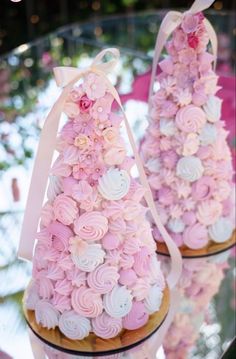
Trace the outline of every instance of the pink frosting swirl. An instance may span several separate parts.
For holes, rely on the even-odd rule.
[[[70,281],[66,278],[62,279],[64,280],[58,280],[55,285],[55,292],[59,293],[60,294],[65,296],[69,296],[71,294],[72,290],[72,285]]]
[[[96,293],[105,294],[111,291],[118,282],[119,276],[118,272],[117,267],[105,264],[98,267],[92,272],[88,275],[87,281],[90,288],[93,289]]]
[[[73,290],[71,300],[72,306],[75,311],[79,314],[85,317],[90,318],[95,318],[102,314],[103,308],[103,304],[101,295],[99,293],[95,293],[92,289],[81,286],[80,288],[76,289]]]
[[[206,116],[203,110],[200,108],[193,105],[189,105],[182,108],[177,112],[176,119],[176,124],[178,128],[184,132],[191,133],[199,132],[202,128],[206,122]]]
[[[208,233],[206,227],[198,222],[194,224],[194,225],[186,227],[183,234],[183,241],[185,245],[192,249],[198,249],[202,248],[207,245],[208,241]]]
[[[193,184],[192,189],[192,197],[197,201],[209,199],[214,191],[216,186],[215,182],[213,178],[208,176],[203,176]]]
[[[61,195],[58,195],[53,204],[55,218],[59,220],[62,224],[68,225],[72,224],[78,212],[78,210],[76,202],[69,197],[63,194],[59,194]]]
[[[47,229],[48,229],[49,233],[58,238],[62,240],[63,244],[64,243],[68,242],[69,238],[73,236],[73,231],[67,226],[57,221],[54,221],[49,225]]]
[[[120,318],[113,318],[106,313],[105,312],[98,317],[92,320],[92,327],[95,334],[99,337],[104,339],[108,339],[116,337],[121,331],[122,329],[122,319]]]
[[[197,208],[197,218],[200,223],[204,225],[209,225],[213,224],[218,220],[222,213],[222,205],[221,203],[214,200],[208,200],[199,204]]]
[[[96,211],[92,211],[94,212],[88,212],[83,214],[75,220],[74,225],[74,229],[76,234],[81,238],[85,240],[92,241],[96,241],[102,238],[107,233],[108,229],[108,222],[107,218],[98,212]]]
[[[144,306],[143,302],[133,302],[132,308],[130,312],[123,318],[123,327],[128,330],[134,330],[138,329],[142,327],[147,323],[149,318],[149,314],[146,312],[145,305]]]
[[[63,312],[71,309],[71,302],[69,297],[62,295],[58,293],[54,293],[54,295],[51,301],[51,302],[55,308],[56,309],[60,312],[63,313]]]

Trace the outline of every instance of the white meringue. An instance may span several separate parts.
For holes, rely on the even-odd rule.
[[[41,300],[36,303],[35,308],[35,316],[37,324],[39,324],[43,327],[47,328],[48,329],[54,329],[58,324],[59,317],[59,313],[53,306],[53,305],[46,301],[42,300]]]
[[[159,173],[161,166],[160,160],[157,158],[150,158],[145,165],[146,168],[152,173]]]
[[[202,177],[204,170],[204,168],[201,161],[198,157],[192,156],[188,156],[180,158],[177,164],[177,176],[187,181],[192,182],[196,181],[197,180]]]
[[[73,340],[81,340],[88,336],[91,330],[91,325],[90,320],[77,314],[75,311],[72,310],[68,312],[65,312],[60,316],[59,321],[59,328],[62,333],[68,338],[72,339]]]
[[[224,217],[220,217],[215,223],[208,228],[209,235],[212,240],[217,243],[222,243],[230,239],[232,235],[234,228],[233,224],[228,218]]]
[[[144,301],[145,307],[149,314],[152,314],[160,309],[161,303],[162,303],[163,293],[161,289],[158,285],[155,285],[150,288],[150,290],[148,296]]]
[[[118,200],[122,198],[128,193],[130,186],[130,177],[127,171],[123,170],[120,170],[116,168],[111,168],[99,179],[98,190],[102,196],[104,198],[108,200]]]
[[[103,263],[105,255],[105,252],[100,244],[90,244],[92,245],[88,245],[84,252],[81,254],[75,253],[71,254],[72,261],[73,261],[77,268],[78,268],[83,271],[87,272],[91,272],[95,269],[101,264]]]
[[[119,286],[114,287],[112,291],[109,293],[104,295],[104,307],[108,315],[109,315],[114,318],[121,318],[125,316],[131,311],[132,307],[132,300],[133,298],[130,291],[125,288],[127,287],[123,286]]]
[[[168,120],[164,118],[161,118],[160,121],[160,130],[161,134],[168,137],[168,136],[172,136],[174,135],[176,131],[176,127],[174,121],[172,120]]]
[[[219,120],[221,116],[221,114],[222,100],[216,96],[212,95],[210,95],[207,102],[203,107],[207,117],[207,120],[210,122],[215,122]]]
[[[203,128],[199,136],[200,141],[202,145],[207,145],[211,144],[215,142],[217,138],[217,129],[215,125],[207,123]]]
[[[49,201],[54,201],[57,195],[60,195],[58,194],[62,193],[62,178],[55,176],[50,176],[49,183],[47,191],[47,197]]]
[[[168,228],[174,233],[182,233],[184,231],[185,227],[185,226],[184,222],[180,219],[175,219],[173,218],[169,220],[168,224]]]

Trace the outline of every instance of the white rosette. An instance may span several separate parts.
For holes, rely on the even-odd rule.
[[[176,132],[176,128],[175,124],[173,120],[168,120],[164,118],[161,118],[160,121],[160,131],[162,135],[169,137],[169,136],[173,136]]]
[[[56,310],[53,306],[53,305],[46,301],[42,300],[36,303],[35,308],[35,316],[37,324],[38,324],[48,329],[53,329],[58,325],[59,315],[59,311]]]
[[[233,229],[233,224],[228,218],[222,217],[221,217],[212,225],[208,228],[209,235],[212,240],[217,243],[222,243],[230,239],[233,233],[234,227]]]
[[[104,297],[103,302],[105,310],[107,314],[114,318],[121,318],[125,316],[131,311],[132,307],[132,300],[133,298],[130,291],[125,288],[127,287],[123,286],[119,286],[119,285],[115,287],[114,287],[112,291],[109,293],[104,295]]]
[[[108,200],[119,200],[125,196],[128,192],[130,187],[130,177],[127,171],[123,170],[120,170],[116,168],[111,168],[99,179],[98,190],[102,196],[104,198]]]
[[[88,336],[91,330],[91,325],[90,320],[77,314],[75,311],[72,310],[68,312],[65,312],[60,316],[59,321],[59,328],[62,333],[68,338],[74,340],[81,340]]]
[[[99,265],[103,263],[105,255],[105,252],[100,244],[90,244],[92,245],[88,245],[84,252],[81,254],[76,253],[72,253],[71,256],[72,260],[76,266],[78,268],[83,271],[87,272],[91,272],[96,269]]]
[[[216,141],[217,137],[217,129],[215,125],[214,124],[206,123],[201,132],[199,136],[200,141],[203,146],[212,144]]]
[[[161,303],[162,303],[163,293],[161,289],[158,285],[155,285],[151,287],[148,295],[144,302],[146,310],[147,310],[149,314],[152,314],[160,309]]]
[[[188,156],[180,158],[177,164],[177,176],[189,182],[193,182],[197,180],[202,177],[204,170],[204,168],[201,161],[198,157],[192,156]]]
[[[49,181],[49,183],[47,191],[47,197],[50,202],[54,201],[58,194],[62,193],[62,179],[56,176],[50,176]]]
[[[221,116],[221,114],[222,100],[216,96],[212,95],[210,95],[207,102],[203,107],[204,111],[205,111],[206,115],[208,121],[213,123],[219,120]]]

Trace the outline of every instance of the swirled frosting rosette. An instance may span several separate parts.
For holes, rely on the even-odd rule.
[[[68,338],[74,340],[81,340],[88,336],[91,330],[91,325],[90,320],[77,314],[76,312],[72,310],[72,311],[65,312],[60,316],[59,323],[59,328],[62,333]]]
[[[190,256],[222,250],[224,241],[226,249],[233,240],[233,232],[235,228],[232,212],[225,215],[222,211],[225,202],[229,201],[232,205],[236,205],[233,196],[233,171],[232,158],[227,141],[228,132],[224,129],[225,125],[221,119],[223,104],[217,93],[220,87],[217,85],[218,77],[215,72],[213,64],[215,57],[208,51],[209,33],[202,14],[192,14],[187,12],[164,46],[168,56],[159,63],[160,72],[157,78],[158,90],[154,92],[149,101],[149,124],[140,146],[140,154],[145,164],[145,169],[160,216],[163,223],[184,255]],[[155,238],[158,243],[163,241],[153,223]],[[162,243],[159,247],[159,251],[167,253],[167,247]],[[227,222],[229,230],[225,230]]]
[[[130,177],[128,173],[124,170],[119,170],[115,168],[112,168],[109,170],[100,178],[99,183],[98,189],[100,193],[105,199],[110,200],[118,200],[122,198],[128,193],[130,186]]]
[[[143,202],[145,190],[131,174],[131,169],[135,161],[127,155],[124,141],[121,135],[120,127],[123,117],[113,112],[112,105],[113,98],[106,79],[90,71],[68,94],[65,102],[64,111],[69,118],[58,135],[56,151],[60,152],[52,167],[46,201],[41,212],[40,225],[33,261],[33,285],[29,287],[25,300],[26,308],[34,311],[37,328],[42,327],[56,331],[56,336],[62,335],[63,340],[68,337],[67,342],[75,341],[74,346],[80,341],[89,342],[91,334],[96,347],[106,348],[120,342],[119,334],[124,330],[134,330],[145,325],[150,317],[144,300],[149,300],[151,287],[158,284],[163,276],[155,253],[156,249],[151,227],[146,216],[147,210]],[[172,138],[178,129],[172,119],[178,108],[169,103],[162,117],[162,132]],[[180,156],[168,151],[168,143],[163,142],[163,147],[167,148],[164,158],[169,170],[169,179],[173,177],[172,171]],[[146,165],[150,170],[154,169],[157,177],[162,166],[155,159]],[[163,203],[170,204],[174,199],[167,189],[161,193]],[[162,280],[161,292],[166,288]],[[166,82],[166,88],[171,86],[171,82]]]

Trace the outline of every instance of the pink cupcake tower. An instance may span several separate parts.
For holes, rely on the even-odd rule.
[[[225,123],[221,119],[221,101],[216,94],[219,88],[217,84],[218,77],[213,69],[214,56],[207,51],[209,37],[204,24],[204,17],[202,13],[192,14],[186,13],[180,26],[178,26],[165,46],[168,56],[158,64],[161,70],[158,76],[159,88],[151,98],[150,107],[150,123],[141,146],[141,153],[157,207],[162,218],[162,222],[166,227],[178,246],[185,246],[194,250],[202,249],[211,242],[224,243],[230,239],[235,228],[233,210],[233,172],[231,154],[226,140],[228,134],[224,127]],[[158,230],[155,227],[154,234],[157,241],[161,240]]]
[[[161,305],[165,283],[155,251],[156,247],[153,239],[150,225],[146,218],[147,208],[140,204],[145,191],[129,173],[134,162],[127,156],[124,142],[120,135],[120,125],[123,118],[112,112],[113,98],[109,91],[104,77],[91,72],[85,76],[83,83],[73,88],[68,97],[64,107],[64,112],[68,118],[58,137],[57,148],[59,154],[52,167],[50,181],[47,192],[47,201],[42,209],[40,227],[33,259],[33,276],[31,284],[27,291],[25,302],[27,308],[34,311],[37,323],[48,329],[58,328],[66,337],[75,340],[81,340],[92,333],[103,339],[109,339],[117,336],[123,329],[134,330],[143,326],[149,321],[149,316],[158,311]]]

